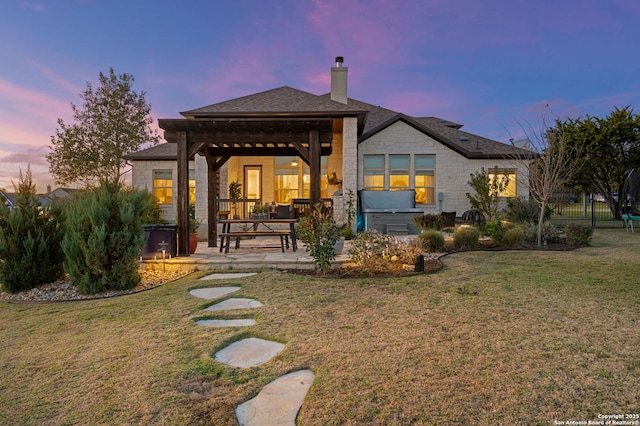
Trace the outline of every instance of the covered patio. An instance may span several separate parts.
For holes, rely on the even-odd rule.
[[[233,156],[298,156],[306,163],[310,172],[310,204],[314,206],[321,201],[321,155],[331,155],[335,139],[342,139],[344,114],[328,113],[289,113],[250,115],[240,113],[234,115],[230,115],[177,119],[159,119],[159,125],[164,131],[167,142],[177,144],[177,200],[178,256],[189,256],[188,244],[189,232],[189,160],[197,154],[205,157],[207,166],[207,221],[208,227],[207,238],[209,247],[216,247],[218,238],[218,200],[220,196],[220,168]]]

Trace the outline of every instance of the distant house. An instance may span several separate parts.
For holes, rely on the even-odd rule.
[[[216,233],[205,225],[215,223],[217,198],[228,198],[228,183],[234,181],[242,183],[243,197],[257,199],[264,203],[288,204],[296,198],[333,199],[334,217],[339,224],[345,222],[345,201],[348,193],[357,194],[359,190],[415,190],[415,205],[427,214],[455,210],[459,215],[470,208],[466,193],[470,191],[468,182],[471,173],[482,169],[494,169],[511,177],[505,196],[528,196],[528,179],[517,158],[528,155],[528,151],[463,131],[462,125],[434,117],[415,117],[347,97],[347,69],[337,57],[337,65],[331,68],[331,93],[320,96],[285,86],[180,113],[184,118],[159,120],[160,127],[164,129],[167,142],[126,156],[133,163],[132,180],[134,187],[152,189],[162,206],[167,219],[174,220],[179,209],[179,185],[186,189],[181,203],[196,203],[196,214],[206,222],[200,231],[212,240]],[[181,166],[183,171],[182,184],[179,178]]]
[[[14,194],[5,193],[4,191],[0,190],[0,202],[11,208],[15,207],[14,197],[16,195]]]
[[[65,188],[61,187],[47,193],[44,197],[49,200],[61,199],[66,200],[72,199],[79,193],[83,192],[85,189],[69,188]]]

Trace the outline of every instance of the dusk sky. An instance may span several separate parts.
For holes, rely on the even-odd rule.
[[[186,2],[163,0],[3,0],[0,9],[0,187],[13,192],[12,180],[17,184],[20,169],[25,172],[29,163],[39,192],[45,192],[47,185],[57,186],[48,172],[46,157],[59,117],[72,124],[71,103],[82,106],[80,95],[90,81],[96,88],[99,72],[129,73],[135,77],[134,91],[145,91],[157,127],[157,118],[179,118],[179,112],[282,86],[289,86],[319,95],[330,91],[330,70],[336,56],[343,56],[349,69],[348,82],[349,97],[415,116],[435,116],[465,125],[463,130],[504,142],[522,137],[524,122],[536,126],[547,110],[559,117],[606,116],[613,108],[630,105],[639,113],[640,79],[640,0],[276,0],[191,0]]]

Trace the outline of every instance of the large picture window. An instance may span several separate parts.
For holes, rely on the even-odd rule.
[[[415,200],[416,204],[435,204],[435,155],[409,154],[363,155],[363,165],[364,189],[371,190],[403,190],[414,189],[416,194]]]
[[[291,156],[275,157],[274,199],[276,203],[286,204],[291,202],[293,198],[309,198],[310,194],[310,169],[299,157]],[[321,198],[327,197],[327,156],[321,156]]]

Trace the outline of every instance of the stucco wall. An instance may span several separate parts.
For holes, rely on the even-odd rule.
[[[438,213],[442,211],[456,211],[458,216],[471,207],[465,194],[472,191],[468,183],[471,173],[479,170],[483,167],[487,169],[495,167],[510,169],[516,169],[518,178],[517,187],[517,194],[523,196],[528,196],[528,188],[525,177],[525,169],[515,160],[496,160],[492,159],[470,160],[459,154],[419,131],[403,122],[399,121],[378,133],[360,144],[358,150],[358,188],[363,188],[363,156],[374,154],[424,154],[435,155],[435,169],[436,181],[434,205],[420,205],[416,206],[424,209],[425,213]],[[443,194],[442,202],[438,201],[438,192]]]

